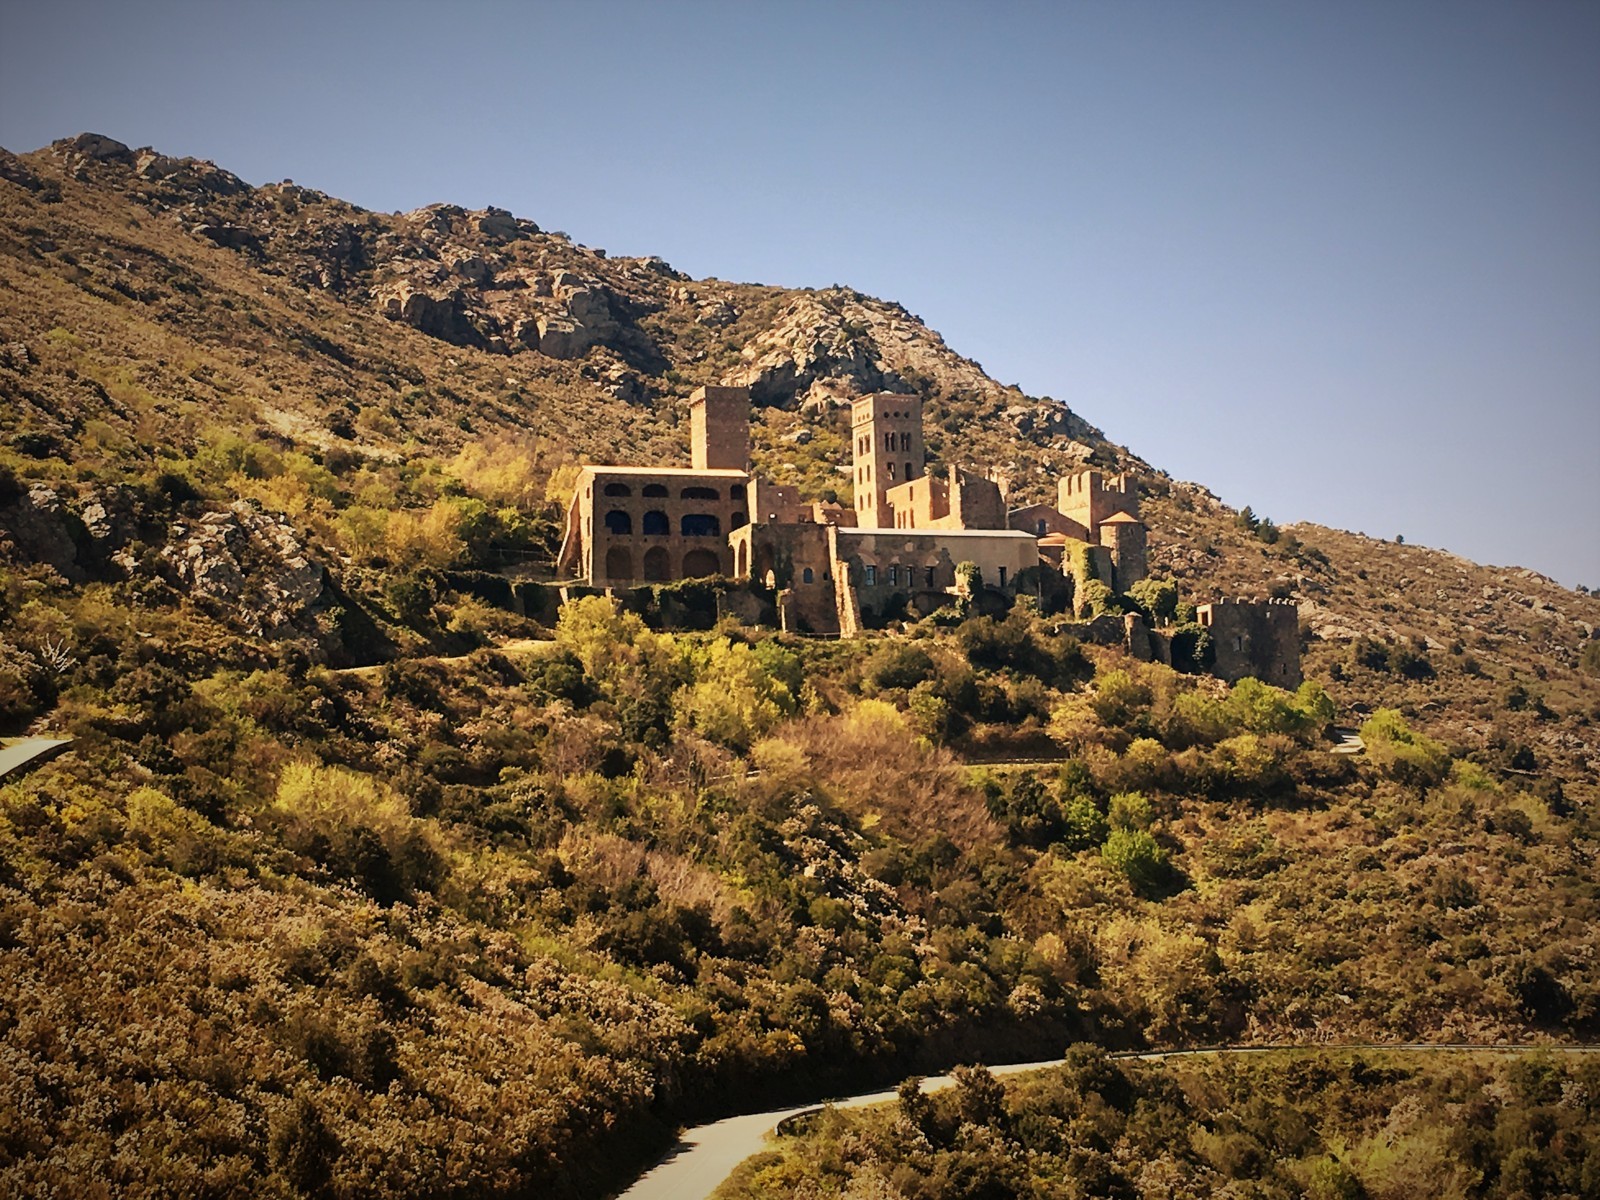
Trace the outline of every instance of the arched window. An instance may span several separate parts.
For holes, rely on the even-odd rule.
[[[680,521],[680,533],[684,536],[720,536],[720,519],[712,514],[692,513],[683,515]]]
[[[746,497],[746,489],[744,484],[734,484],[730,489],[730,499],[736,502],[743,502]]]
[[[633,579],[633,573],[631,552],[624,546],[612,546],[607,552],[605,563],[605,572],[608,579],[627,581]]]
[[[664,536],[670,534],[670,522],[666,513],[659,510],[651,510],[644,514],[642,520],[642,533],[648,536]]]
[[[657,546],[646,551],[643,561],[644,579],[650,582],[663,582],[670,578],[670,559],[665,548]]]
[[[905,464],[905,471],[904,478],[908,481],[914,478],[914,470],[913,465],[910,461]]]
[[[715,501],[721,499],[721,495],[717,489],[703,486],[690,486],[682,489],[680,493],[680,499],[709,500]]]
[[[627,535],[632,533],[632,523],[630,515],[626,512],[621,510],[611,510],[605,515],[604,523],[608,532],[613,535]]]
[[[668,496],[669,492],[666,486],[661,484],[646,484],[642,490],[642,496],[652,498],[664,498]]]
[[[802,582],[806,584],[810,584],[814,583],[814,570],[810,567],[805,567],[802,571]]]
[[[700,578],[720,574],[722,570],[721,560],[717,552],[704,548],[698,548],[686,552],[683,562],[683,577],[688,578]]]
[[[736,529],[741,528],[749,523],[747,514],[742,511],[735,511],[731,517],[730,529]]]
[[[1046,535],[1048,523],[1046,519],[1041,518],[1036,521],[1036,536],[1042,537]]]
[[[623,483],[613,482],[606,485],[602,493],[608,497],[632,497],[632,490],[630,486]]]
[[[896,476],[895,472],[896,470],[895,465],[892,461],[887,464],[888,474],[888,478],[891,482],[895,481]]]

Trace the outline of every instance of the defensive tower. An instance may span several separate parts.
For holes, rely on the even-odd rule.
[[[695,470],[720,469],[747,471],[749,466],[749,390],[743,387],[705,386],[696,389],[690,399],[692,450],[692,465]]]

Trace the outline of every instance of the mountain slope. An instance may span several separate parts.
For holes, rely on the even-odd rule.
[[[1308,525],[1278,531],[1163,475],[1056,403],[1000,387],[900,307],[841,289],[810,292],[684,278],[656,259],[611,259],[497,210],[373,214],[291,184],[251,188],[219,168],[82,136],[0,163],[0,731],[69,732],[74,751],[0,786],[0,1103],[0,1190],[39,1195],[600,1195],[690,1115],[987,1054],[1037,1057],[1076,1038],[1133,1046],[1227,1040],[1584,1038],[1599,1028],[1595,600],[1532,575]],[[1152,564],[1194,600],[1241,593],[1299,600],[1311,686],[1296,695],[1186,676],[1077,643],[1028,613],[839,644],[788,640],[731,627],[673,637],[595,599],[561,610],[511,600],[547,563],[574,461],[684,456],[683,399],[699,382],[749,382],[759,468],[820,495],[843,478],[842,398],[872,387],[914,387],[928,402],[930,445],[943,460],[1001,464],[1025,499],[1083,460],[1132,469],[1146,490]],[[962,757],[992,745],[1051,749],[1049,767],[970,772]],[[1335,754],[1322,732],[1335,703],[1352,725],[1376,708],[1365,756]]]

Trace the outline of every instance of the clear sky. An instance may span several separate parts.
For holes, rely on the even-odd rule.
[[[1155,464],[1283,523],[1306,519],[1449,549],[1487,563],[1533,566],[1569,584],[1600,582],[1600,3],[1423,2],[821,3],[193,3],[0,0],[0,144],[18,152],[85,130],[218,162],[255,184],[289,178],[377,210],[403,210],[434,201],[501,206],[613,253],[659,254],[690,274],[798,286],[844,284],[903,303],[1003,382],[1062,400]]]

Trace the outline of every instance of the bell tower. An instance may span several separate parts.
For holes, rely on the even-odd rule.
[[[925,476],[925,452],[922,427],[922,400],[918,396],[877,393],[857,398],[852,407],[853,483],[858,525],[864,527],[893,528],[895,515],[885,496],[892,487]]]

